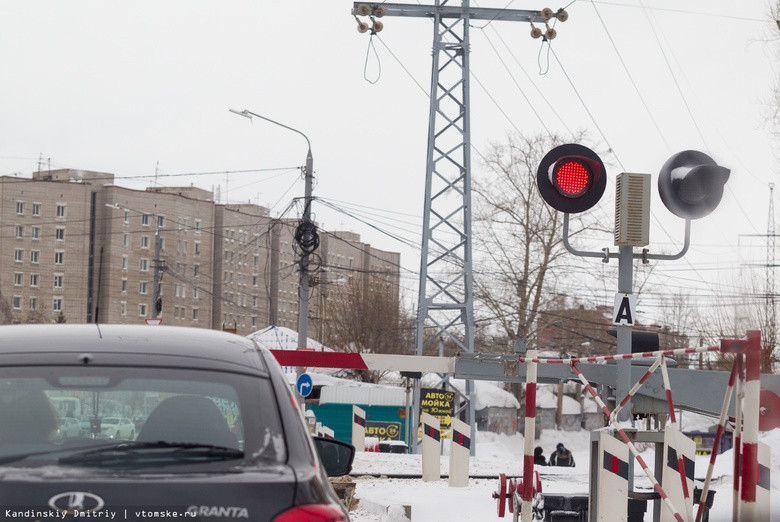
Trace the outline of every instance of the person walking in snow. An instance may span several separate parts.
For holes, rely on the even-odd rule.
[[[563,443],[557,443],[556,451],[552,453],[549,460],[550,462],[549,466],[553,466],[574,467],[575,465],[574,458],[570,451],[565,447]]]
[[[534,465],[542,466],[546,466],[548,465],[545,457],[543,447],[539,446],[534,449]]]

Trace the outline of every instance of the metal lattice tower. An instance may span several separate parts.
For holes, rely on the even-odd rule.
[[[469,0],[449,3],[445,0],[435,0],[435,5],[381,3],[373,4],[354,2],[352,14],[371,17],[373,34],[384,26],[374,19],[383,16],[426,17],[434,22],[424,214],[415,353],[422,356],[426,348],[442,339],[466,353],[474,353],[474,332],[472,279],[471,180],[469,29],[472,20],[537,22],[542,24],[556,15],[550,10],[536,11],[470,7]],[[467,420],[475,434],[474,381],[466,380]],[[412,446],[415,450],[419,416],[412,415]],[[419,406],[420,392],[417,384],[414,395],[414,404]],[[369,26],[359,21],[359,31],[366,32]]]
[[[775,276],[774,272],[775,262],[775,222],[773,196],[774,183],[769,183],[770,196],[769,203],[767,233],[767,270],[766,279],[767,297],[770,303],[771,312],[771,316],[775,317]]]

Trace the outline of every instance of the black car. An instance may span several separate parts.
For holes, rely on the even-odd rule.
[[[349,517],[326,477],[349,473],[355,448],[342,442],[311,437],[296,406],[290,386],[273,356],[249,339],[232,334],[202,329],[156,326],[52,324],[0,326],[0,511],[5,519],[24,520],[95,518],[122,520],[184,520],[207,521],[240,520],[286,522],[302,521],[345,522]],[[50,397],[69,397],[90,425],[76,438],[57,437],[59,415]],[[102,436],[102,418],[145,419],[134,440],[112,440]]]

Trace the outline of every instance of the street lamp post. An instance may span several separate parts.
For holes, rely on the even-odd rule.
[[[298,347],[308,347],[308,319],[310,290],[309,271],[309,257],[317,247],[318,242],[315,228],[311,219],[311,212],[313,177],[313,158],[309,139],[303,132],[266,117],[247,110],[239,111],[229,108],[230,112],[243,116],[249,119],[256,117],[284,128],[303,136],[307,143],[308,148],[305,169],[305,184],[304,207],[301,224],[296,229],[295,239],[300,249],[300,267],[301,271],[299,291],[298,324]],[[302,400],[296,388],[296,397],[302,405]],[[298,376],[302,373],[302,369],[298,366],[297,371]]]

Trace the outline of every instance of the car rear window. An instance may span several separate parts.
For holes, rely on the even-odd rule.
[[[51,447],[75,447],[123,440],[203,444],[242,450],[249,457],[281,462],[286,461],[286,449],[274,393],[268,378],[223,372],[162,368],[94,367],[26,367],[0,368],[0,456],[30,451],[44,451]],[[78,431],[64,429],[63,418],[76,418],[80,426]]]

